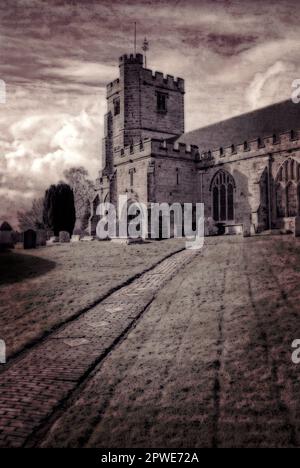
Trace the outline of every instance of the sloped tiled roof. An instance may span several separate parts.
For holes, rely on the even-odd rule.
[[[248,141],[285,132],[291,130],[296,130],[300,129],[300,104],[295,104],[290,100],[288,100],[244,114],[183,134],[177,141],[183,143],[197,145],[201,152],[228,146],[232,144],[236,145]]]

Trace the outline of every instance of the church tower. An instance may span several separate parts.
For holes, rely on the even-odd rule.
[[[174,140],[184,133],[184,80],[180,78],[175,79],[172,75],[165,76],[160,72],[153,73],[151,70],[144,68],[144,55],[139,54],[124,55],[119,58],[119,77],[107,85],[107,112],[104,119],[104,132],[102,156],[103,167],[96,182],[95,197],[92,204],[90,222],[90,233],[94,235],[98,219],[97,208],[100,202],[108,201],[115,204],[117,200],[117,195],[122,188],[126,189],[128,182],[135,172],[135,180],[138,180],[147,192],[147,176],[138,174],[136,167],[116,171],[117,157],[121,151],[125,152],[134,145],[146,139],[167,140]]]
[[[184,80],[180,78],[176,79],[168,74],[165,78],[161,72],[152,73],[152,71],[143,67],[143,54],[122,55],[119,60],[120,77],[107,85],[107,112],[105,116],[105,135],[103,141],[103,174],[113,174],[114,152],[118,150],[147,138],[168,139],[178,137],[184,132]]]

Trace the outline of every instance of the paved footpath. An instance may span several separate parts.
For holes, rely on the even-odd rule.
[[[127,334],[153,300],[158,292],[176,273],[184,265],[193,259],[200,252],[196,251],[184,250],[169,257],[128,285],[116,291],[96,306],[48,337],[10,365],[0,375],[0,447],[22,447],[48,420],[75,391],[90,373]]]

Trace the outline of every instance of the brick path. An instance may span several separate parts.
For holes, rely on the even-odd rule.
[[[44,425],[48,419],[72,393],[97,364],[101,361],[128,332],[152,301],[157,293],[172,276],[185,264],[192,260],[200,252],[184,250],[168,258],[130,284],[118,290],[99,304],[40,343],[0,374],[0,447],[22,447],[33,433]]]

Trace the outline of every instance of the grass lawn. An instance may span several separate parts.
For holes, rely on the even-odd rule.
[[[176,275],[161,291],[123,342],[108,356],[82,388],[80,393],[48,432],[41,446],[136,447],[163,447],[168,448],[191,447],[277,447],[300,446],[300,366],[291,361],[293,339],[300,338],[300,241],[289,236],[282,237],[230,238],[208,239],[202,253]]]
[[[144,244],[121,245],[111,242],[83,242],[46,247],[34,250],[16,250],[6,253],[0,253],[0,338],[5,340],[7,348],[8,357],[19,351],[51,329],[74,315],[84,308],[92,304],[112,289],[120,285],[130,278],[147,269],[169,254],[178,250],[184,246],[183,241],[179,240],[150,241]]]

